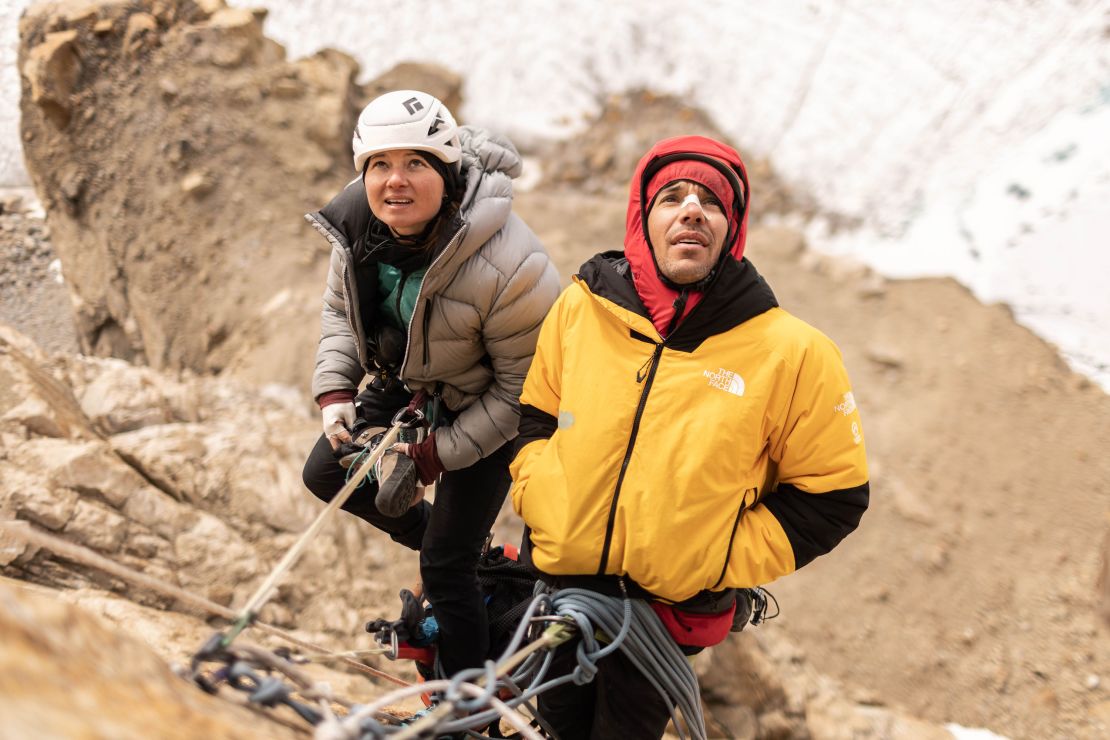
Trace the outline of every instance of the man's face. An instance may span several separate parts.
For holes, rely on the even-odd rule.
[[[729,227],[723,204],[705,186],[689,181],[681,180],[670,183],[659,191],[647,219],[648,234],[659,268],[663,275],[679,285],[692,284],[706,277],[718,261]]]

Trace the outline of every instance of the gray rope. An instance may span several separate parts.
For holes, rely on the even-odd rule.
[[[569,682],[582,685],[595,679],[598,661],[620,649],[667,703],[680,738],[686,738],[675,710],[681,711],[694,740],[705,740],[706,734],[697,679],[687,659],[665,629],[655,612],[643,601],[608,596],[582,589],[566,589],[550,594],[538,583],[535,594],[499,661],[487,661],[484,667],[464,670],[447,679],[392,692],[365,706],[355,706],[345,719],[329,718],[317,726],[316,740],[373,740],[390,736],[407,737],[413,734],[413,727],[383,725],[375,716],[380,709],[417,693],[433,689],[440,692],[441,702],[430,712],[444,715],[421,728],[421,732],[434,731],[435,735],[456,733],[485,726],[520,707],[527,707],[548,734],[552,731],[535,712],[530,702],[541,693]],[[570,674],[546,679],[555,655],[551,648],[529,654],[516,666],[507,665],[522,650],[531,627],[543,620],[575,625],[580,638],[575,650],[577,665]],[[500,688],[508,688],[514,696],[502,702],[496,698]],[[609,640],[609,645],[602,645],[595,634],[600,630]]]
[[[610,648],[617,646],[644,675],[670,707],[675,707],[680,710],[695,740],[704,740],[706,732],[700,706],[700,693],[697,679],[688,660],[671,637],[654,611],[643,600],[619,599],[580,589],[567,589],[556,594],[554,599],[557,614],[585,615],[590,623],[609,635],[614,635],[622,628],[628,631],[610,643]],[[593,635],[582,630],[583,640],[578,650],[579,666],[576,671],[583,668],[583,646]],[[670,715],[681,738],[685,737],[673,708]],[[621,612],[632,611],[632,619],[627,622]]]

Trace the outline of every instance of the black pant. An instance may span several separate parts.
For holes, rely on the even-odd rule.
[[[486,660],[489,647],[488,620],[475,569],[484,543],[502,505],[510,483],[509,468],[512,445],[507,444],[467,468],[444,472],[436,486],[435,505],[423,501],[396,518],[385,517],[374,505],[378,484],[367,479],[362,488],[354,492],[342,508],[389,534],[394,541],[420,552],[420,568],[425,594],[433,606],[440,631],[439,654],[445,670],[450,675],[464,668],[480,666]],[[348,472],[339,465],[325,436],[320,436],[304,465],[303,480],[307,488],[323,501],[328,502],[341,490]],[[378,426],[388,427],[394,413],[409,402],[409,394],[388,394],[368,388],[357,397],[359,416]]]
[[[663,736],[671,716],[669,704],[625,655],[619,650],[598,662],[598,672],[592,682],[582,685],[569,682],[542,693],[538,698],[539,713],[552,727],[560,740],[610,740],[614,738],[633,740],[657,740]],[[575,653],[577,642],[558,647],[549,679],[571,672],[577,664]]]

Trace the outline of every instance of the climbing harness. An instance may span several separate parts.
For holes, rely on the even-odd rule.
[[[507,716],[505,711],[525,708],[534,716],[533,724],[553,735],[530,702],[544,691],[566,683],[588,684],[595,677],[599,660],[620,649],[665,699],[683,715],[692,738],[706,738],[696,677],[688,661],[649,606],[643,600],[603,595],[593,591],[573,588],[554,591],[537,581],[533,598],[528,602],[522,618],[500,658],[479,668],[463,670],[448,679],[440,678],[389,693],[369,705],[354,709],[345,719],[323,720],[316,736],[330,740],[366,740],[388,737],[402,738],[436,736],[483,728],[498,719],[507,719],[523,738],[541,738],[534,727],[520,727],[521,718],[513,712]],[[424,692],[433,692],[439,700],[422,716],[400,729],[384,726],[374,716],[385,706]],[[568,674],[552,678],[547,677],[554,658],[554,648],[571,639],[576,632],[580,639],[575,652],[577,667]],[[675,711],[671,714],[681,737],[685,737]]]

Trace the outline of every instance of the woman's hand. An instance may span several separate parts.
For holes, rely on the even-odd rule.
[[[322,419],[323,433],[327,438],[333,450],[338,449],[341,442],[350,442],[351,438],[348,429],[355,424],[356,414],[354,402],[343,402],[326,405],[322,410]]]

